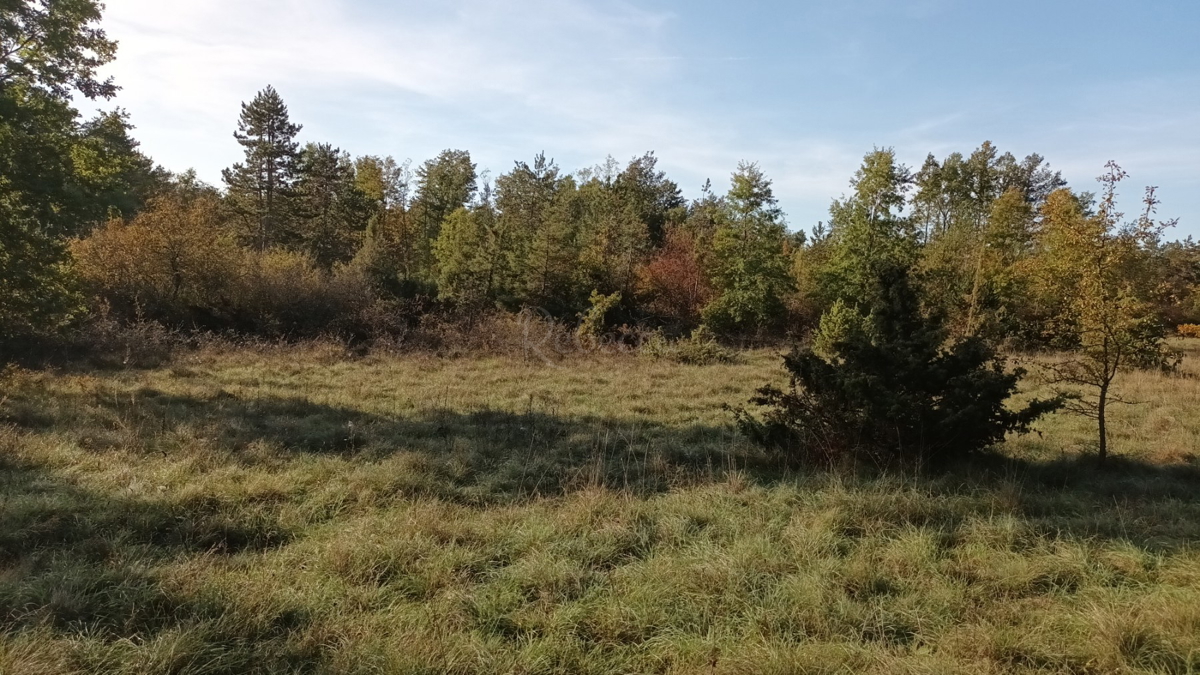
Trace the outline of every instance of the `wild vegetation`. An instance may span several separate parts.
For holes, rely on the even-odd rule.
[[[980,336],[1007,347],[1073,349],[1090,343],[1098,322],[1116,320],[1162,336],[1178,325],[1200,323],[1200,249],[1193,241],[1164,241],[1170,222],[1155,219],[1158,198],[1151,190],[1142,216],[1127,223],[1119,211],[1118,185],[1126,176],[1115,164],[1105,170],[1101,196],[1071,186],[1037,153],[1021,159],[986,142],[969,154],[930,155],[918,171],[905,167],[888,148],[868,152],[846,195],[832,201],[829,221],[808,231],[790,230],[769,178],[758,165],[744,161],[731,175],[726,192],[710,183],[690,202],[651,152],[623,164],[612,158],[570,174],[542,153],[489,181],[465,150],[448,150],[418,165],[376,155],[352,157],[328,142],[305,142],[280,92],[269,85],[248,101],[230,127],[245,156],[222,173],[222,187],[206,185],[191,172],[171,174],[140,152],[127,116],[118,112],[82,121],[74,102],[116,96],[115,82],[97,79],[97,69],[115,57],[115,45],[97,26],[102,8],[92,0],[23,1],[4,11],[0,73],[4,223],[0,339],[6,351],[83,328],[97,316],[128,323],[148,320],[189,333],[214,332],[283,339],[330,336],[359,341],[390,339],[429,316],[471,318],[482,309],[515,312],[533,308],[570,323],[589,313],[594,298],[618,298],[593,330],[615,334],[623,325],[683,337],[702,325],[726,342],[746,344],[805,338],[838,302],[853,310],[880,265],[910,268],[926,311],[944,314],[953,337]],[[1094,244],[1105,252],[1094,260],[1084,253]]]
[[[417,166],[385,156],[352,157],[328,142],[304,142],[281,93],[268,86],[243,105],[234,136],[245,153],[216,186],[160,168],[140,150],[122,111],[83,120],[75,103],[116,96],[117,85],[96,75],[115,55],[95,0],[19,0],[0,7],[0,364],[0,467],[0,673],[614,673],[871,672],[1200,673],[1200,365],[1200,245],[1168,238],[1154,187],[1132,219],[1120,212],[1124,170],[1110,162],[1095,193],[1069,185],[1036,153],[1020,159],[989,144],[909,168],[889,148],[871,150],[822,225],[792,230],[761,167],[740,163],[722,194],[709,183],[690,201],[650,154],[567,173],[543,152],[489,181],[465,150],[447,150]]]

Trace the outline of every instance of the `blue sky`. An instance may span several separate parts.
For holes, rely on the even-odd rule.
[[[543,150],[569,172],[599,163],[610,154],[623,161],[651,149],[689,197],[709,178],[722,190],[739,160],[757,161],[772,179],[792,227],[807,229],[826,217],[829,201],[843,193],[863,154],[876,146],[892,146],[909,165],[919,166],[927,153],[969,152],[986,139],[1019,156],[1039,152],[1076,187],[1091,189],[1105,162],[1115,158],[1132,175],[1123,192],[1126,211],[1136,211],[1143,185],[1158,185],[1162,216],[1181,218],[1174,236],[1200,235],[1200,1],[861,0],[786,2],[523,0],[400,1],[368,0],[210,0],[188,3],[159,0],[108,0],[105,27],[122,45],[111,73],[124,88],[115,103],[129,110],[145,151],[173,171],[193,167],[210,183],[241,154],[232,136],[240,104],[269,82],[279,90],[304,128],[300,139],[331,142],[355,154],[391,155],[419,163],[446,148],[464,148],[494,176]]]

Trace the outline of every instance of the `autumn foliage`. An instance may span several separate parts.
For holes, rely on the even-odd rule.
[[[698,326],[702,310],[713,298],[713,289],[701,261],[700,251],[695,236],[685,229],[676,227],[667,232],[663,247],[651,256],[637,271],[638,287],[641,294],[645,299],[647,311],[664,321],[682,326]]]

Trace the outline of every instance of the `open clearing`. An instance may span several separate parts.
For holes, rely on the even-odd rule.
[[[333,347],[201,352],[155,369],[11,374],[0,416],[0,673],[771,673],[902,672],[1191,673],[1200,671],[1200,354],[1193,343],[1180,375],[1127,375],[1122,392],[1142,404],[1114,411],[1113,451],[1123,457],[1101,472],[1085,457],[1091,422],[1059,416],[1003,449],[1012,460],[941,477],[808,475],[774,468],[732,430],[723,404],[742,404],[757,386],[782,376],[775,354],[755,351],[728,365],[684,366],[629,356],[603,356],[551,365],[511,358],[347,357]]]

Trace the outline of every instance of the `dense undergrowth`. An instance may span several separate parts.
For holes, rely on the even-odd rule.
[[[1042,421],[1037,434],[1010,441],[991,460],[937,475],[785,472],[735,432],[722,405],[742,403],[765,379],[780,378],[777,355],[761,350],[706,367],[611,353],[557,360],[526,353],[439,359],[431,355],[357,354],[341,346],[263,346],[189,351],[149,367],[7,372],[0,399],[0,673],[565,673],[922,672],[1185,673],[1200,671],[1200,438],[1200,378],[1193,346],[1179,374],[1135,373],[1123,379],[1125,397],[1142,402],[1114,412],[1113,448],[1119,460],[1100,470],[1092,462],[1089,421],[1061,416]]]

